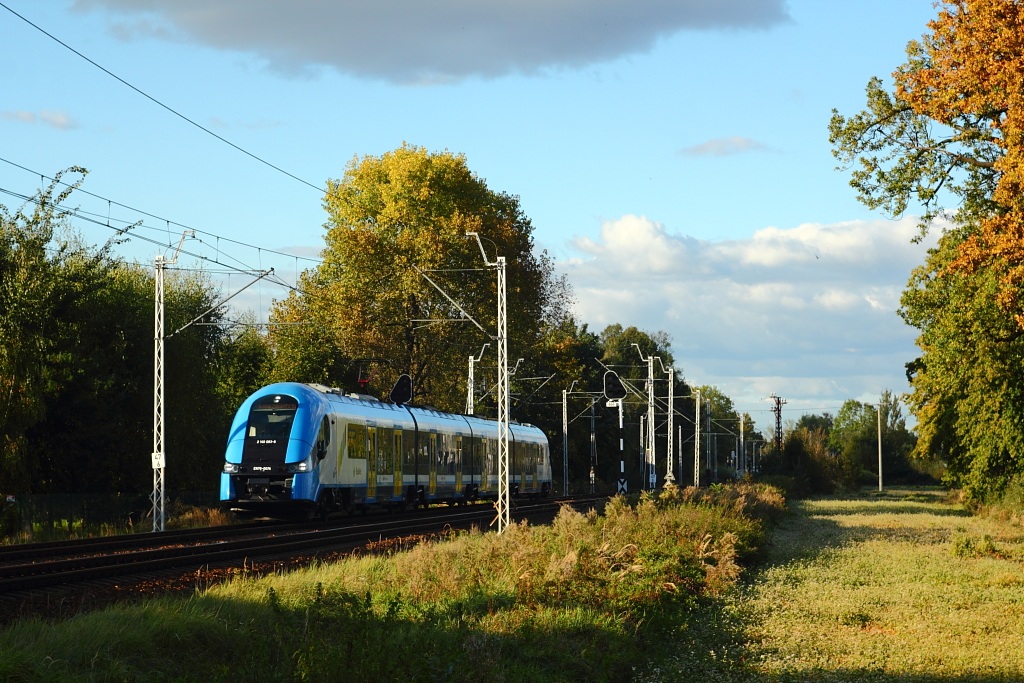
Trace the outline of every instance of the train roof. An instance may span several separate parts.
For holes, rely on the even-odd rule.
[[[406,408],[413,413],[418,420],[422,418],[427,422],[442,423],[450,421],[460,424],[494,425],[495,420],[477,415],[444,412],[428,406],[401,405],[380,400],[370,395],[345,392],[340,388],[314,383],[283,382],[264,387],[256,393],[262,395],[273,393],[302,393],[322,396],[333,404],[345,406],[349,410],[363,414],[368,418],[386,420],[390,418],[400,423],[408,419],[409,413]],[[541,431],[535,425],[510,420],[510,426]]]

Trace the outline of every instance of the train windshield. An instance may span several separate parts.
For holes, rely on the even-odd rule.
[[[288,439],[298,406],[298,401],[290,396],[277,394],[261,398],[254,403],[250,411],[246,436],[248,441],[259,445],[284,444]]]

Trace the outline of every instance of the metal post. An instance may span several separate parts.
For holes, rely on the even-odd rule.
[[[674,368],[668,368],[666,371],[669,376],[668,406],[667,427],[667,446],[666,450],[667,470],[665,478],[665,484],[670,485],[675,483],[673,471],[673,437],[674,433],[673,426],[674,402]]]
[[[468,359],[467,396],[466,401],[466,406],[465,410],[467,415],[473,415],[474,413],[475,402],[474,379],[474,356],[470,355]]]
[[[878,404],[877,419],[878,454],[878,491],[883,492],[883,480],[882,457],[882,442],[881,419],[881,403]]]
[[[498,513],[498,532],[500,533],[510,524],[509,447],[509,401],[508,376],[506,285],[506,263],[504,257],[496,257],[496,266],[498,283],[498,333],[497,337],[498,351],[498,449],[499,460],[497,509]]]
[[[165,413],[164,406],[164,343],[165,339],[164,308],[164,271],[167,265],[174,265],[186,237],[195,235],[193,230],[184,230],[172,259],[167,259],[162,255],[157,255],[154,260],[155,300],[154,333],[154,388],[153,449],[151,455],[154,486],[151,496],[153,521],[153,531],[165,531],[165,471],[166,458],[164,450]]]
[[[620,464],[620,475],[619,480],[618,493],[622,494],[626,494],[628,490],[628,483],[625,476],[624,463],[623,410],[623,399],[619,398],[616,402],[618,410],[619,440]]]
[[[595,494],[595,488],[597,465],[597,460],[595,424],[596,419],[595,408],[595,400],[592,399],[590,406],[590,449],[591,457],[590,480],[590,490],[591,494]]]
[[[678,467],[682,477],[683,467],[683,443],[682,424],[678,428],[677,441],[676,439],[677,448],[677,452],[675,456],[678,458]]]
[[[468,370],[467,391],[466,414],[473,415],[475,408],[475,389],[474,364],[480,361],[486,349],[490,344],[486,342],[481,349],[479,355],[475,359],[472,355],[468,357]]]
[[[707,415],[705,447],[706,447],[706,466],[709,471],[716,475],[717,473],[717,463],[712,463],[712,443],[713,437],[712,428],[712,405],[710,399],[707,403]]]
[[[153,523],[153,531],[163,531],[165,527],[165,497],[164,474],[165,463],[164,444],[164,387],[163,383],[164,367],[164,276],[165,260],[162,255],[157,255],[154,262],[155,293],[154,360],[154,400],[152,464],[153,474],[153,491],[151,495]]]
[[[476,239],[486,266],[497,270],[497,324],[498,328],[496,337],[498,361],[497,396],[498,428],[498,494],[496,504],[498,533],[502,532],[510,523],[509,438],[509,382],[507,338],[506,267],[505,257],[497,256],[494,262],[489,261],[479,235],[473,231],[465,234]]]
[[[568,424],[567,401],[567,390],[562,390],[562,412],[563,434],[563,496],[569,496],[568,483]]]
[[[744,434],[745,416],[741,412],[740,419],[739,450],[739,474],[741,475],[745,473],[746,469],[746,462],[745,449]]]
[[[647,359],[648,365],[648,377],[647,381],[648,397],[648,401],[647,422],[648,426],[647,441],[647,447],[646,451],[647,455],[646,465],[647,469],[647,485],[648,489],[653,490],[656,485],[655,456],[655,435],[656,429],[654,403],[654,357],[650,355]]]
[[[694,486],[699,488],[700,484],[701,458],[700,449],[700,439],[701,409],[700,392],[697,388],[692,390],[696,398],[695,403],[695,418],[694,422],[695,426],[694,443]]]
[[[644,479],[644,465],[645,461],[644,446],[646,442],[646,432],[645,428],[647,416],[642,413],[639,417],[639,460],[638,465],[640,469],[641,477],[640,490],[645,490]]]

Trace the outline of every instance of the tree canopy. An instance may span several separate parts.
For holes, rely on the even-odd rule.
[[[144,494],[152,479],[153,313],[154,284],[152,271],[111,257],[112,242],[97,248],[83,244],[68,225],[63,204],[84,180],[85,169],[74,168],[57,175],[50,185],[13,213],[0,205],[0,493],[51,493]],[[216,324],[189,327],[165,341],[168,484],[172,492],[210,491],[221,460],[230,411],[236,406],[224,403],[217,379],[231,373],[221,366],[226,337],[219,325],[223,311],[214,309],[205,320]],[[168,333],[180,328],[202,312],[210,310],[217,297],[209,282],[200,274],[168,273],[165,291],[165,317]],[[228,400],[236,400],[240,381],[227,381],[237,391]]]
[[[923,206],[922,229],[927,231],[941,215],[953,222],[925,263],[913,273],[899,310],[906,321],[919,329],[920,358],[907,365],[913,391],[909,403],[922,433],[917,452],[947,457],[949,480],[977,495],[993,494],[1024,472],[1021,451],[1022,422],[1016,407],[1020,393],[1019,339],[1024,332],[1024,16],[1024,3],[1001,0],[945,0],[921,40],[908,43],[907,61],[893,72],[894,89],[887,93],[880,79],[872,79],[867,88],[867,110],[848,118],[834,111],[829,130],[835,156],[852,171],[851,184],[864,204],[899,216],[914,202]]]
[[[532,225],[514,196],[492,190],[469,169],[464,156],[405,145],[379,157],[353,158],[341,180],[330,180],[323,204],[329,216],[322,265],[302,279],[302,293],[274,311],[278,317],[291,320],[299,312],[314,329],[308,334],[326,334],[351,361],[348,382],[359,372],[378,395],[385,395],[399,373],[411,375],[418,398],[454,411],[463,405],[465,392],[454,379],[466,376],[462,366],[497,332],[497,281],[486,267],[480,244],[490,263],[503,256],[506,263],[507,305],[510,356],[522,355],[541,339],[544,324],[556,324],[568,309],[568,284],[555,275],[552,259],[544,252],[535,252]],[[477,233],[481,244],[466,233]]]

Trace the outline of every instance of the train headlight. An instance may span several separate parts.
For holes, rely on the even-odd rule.
[[[240,465],[228,462],[225,462],[223,470],[226,473],[230,474],[234,474],[239,472],[239,466]]]
[[[312,470],[312,461],[308,458],[298,463],[287,463],[284,470],[288,473],[295,473],[308,472]]]

